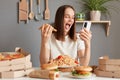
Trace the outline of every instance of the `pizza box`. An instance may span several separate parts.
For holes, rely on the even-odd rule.
[[[10,71],[10,66],[4,66],[0,67],[0,72],[6,71]]]
[[[19,70],[21,71],[11,71],[1,72],[0,75],[1,78],[12,78],[21,77],[25,75],[25,74],[24,70]]]
[[[120,71],[104,71],[97,68],[94,70],[94,72],[96,75],[97,76],[105,77],[116,78],[120,78]]]
[[[105,64],[107,65],[100,65],[98,66],[100,70],[109,71],[120,71],[120,65],[111,65]]]
[[[31,55],[27,53],[21,53],[25,55],[25,57],[16,59],[11,60],[10,62],[11,66],[13,64],[18,64],[22,63],[26,64],[26,63],[31,61]]]
[[[30,54],[22,49],[17,47],[15,50],[15,52],[0,52],[0,54],[4,55],[8,55],[11,54],[9,55],[14,54],[20,54],[18,53],[25,55],[22,57],[13,59],[5,60],[1,60],[0,63],[0,72],[4,71],[17,70],[31,68],[32,67],[31,56]]]
[[[102,56],[104,57],[100,57],[99,60],[99,64],[105,64],[116,65],[120,65],[120,59],[109,59],[109,57],[107,56]]]
[[[24,69],[32,68],[32,62],[29,62],[25,64],[17,64],[5,66],[1,66],[0,68],[0,72],[7,71],[11,71]]]
[[[0,61],[0,66],[4,66],[16,64],[26,64],[26,62],[30,61],[31,57],[31,55],[26,53],[25,55],[25,53],[17,52],[0,52],[0,53],[4,55],[5,53],[5,55],[8,54],[19,54],[20,53],[24,55],[24,57],[15,59],[9,60]]]
[[[120,78],[120,71],[115,71],[114,74],[115,72],[114,76],[117,78]]]
[[[32,68],[32,62],[28,62],[27,64],[22,64],[12,65],[10,70],[15,71],[13,70],[18,70],[25,69]]]
[[[112,72],[104,71],[97,69],[95,69],[94,72],[96,75],[96,76],[107,77],[113,77],[114,73]]]
[[[0,68],[2,66],[6,66],[10,65],[10,61],[8,60],[4,60],[6,61],[0,61]]]
[[[11,71],[0,72],[0,78],[15,78],[22,77],[27,75],[35,69],[31,68],[29,69],[23,70]]]

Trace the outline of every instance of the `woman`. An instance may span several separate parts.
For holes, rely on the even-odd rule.
[[[90,53],[91,45],[90,47],[91,37],[91,32],[86,30],[87,29],[83,29],[77,34],[76,35],[75,22],[75,11],[73,7],[69,5],[64,5],[60,7],[59,7],[56,13],[54,26],[55,26],[54,28],[50,25],[48,24],[44,24],[41,28],[41,37],[42,35],[41,44],[40,59],[40,63],[42,64],[50,62],[48,61],[52,59],[53,59],[62,54],[68,55],[75,59],[80,59],[80,65],[84,65],[85,66],[89,64],[90,57]],[[58,31],[54,32],[53,32],[55,27],[56,30]]]

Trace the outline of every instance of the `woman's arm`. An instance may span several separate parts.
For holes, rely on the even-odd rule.
[[[46,47],[48,47],[47,44],[46,44],[42,41],[41,40],[41,44],[40,55],[40,63],[41,65],[47,63],[49,61],[50,55],[50,50]]]
[[[90,49],[91,48],[85,48],[85,50],[79,50],[78,52],[78,56],[80,60],[80,65],[86,66],[89,65],[90,59],[90,57],[91,53],[89,52],[91,52]]]
[[[80,59],[80,64],[86,66],[88,65],[90,61],[91,49],[91,36],[92,36],[91,32],[86,30],[87,29],[83,29],[80,33],[80,38],[84,41],[85,45],[85,49],[83,50],[79,50],[78,52],[78,56]]]
[[[40,51],[41,49],[40,54],[40,63],[41,65],[48,62],[50,59],[50,53],[49,44],[49,40],[51,36],[53,29],[53,27],[48,24],[44,24],[41,28],[41,39],[42,37],[41,42],[41,47]]]

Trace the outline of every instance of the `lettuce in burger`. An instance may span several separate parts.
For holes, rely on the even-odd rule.
[[[81,77],[79,76],[84,77],[90,77],[92,75],[91,70],[92,72],[92,68],[88,66],[76,66],[72,72],[72,76]]]

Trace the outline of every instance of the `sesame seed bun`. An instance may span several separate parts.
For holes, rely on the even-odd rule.
[[[73,67],[69,67],[67,68],[59,68],[58,67],[59,71],[64,72],[70,72],[74,70],[74,68]]]
[[[76,65],[75,70],[80,71],[92,71],[92,68],[89,66],[77,66]]]

